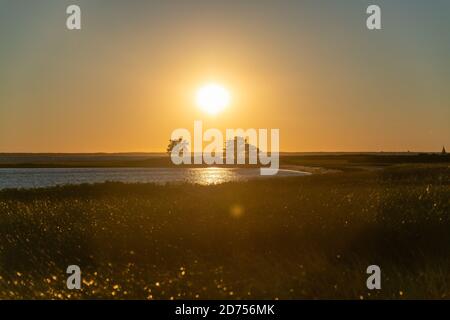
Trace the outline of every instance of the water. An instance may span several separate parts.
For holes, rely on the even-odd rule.
[[[132,183],[146,183],[151,182],[156,183],[185,182],[205,185],[216,184],[233,181],[244,181],[250,179],[262,178],[266,179],[287,176],[298,176],[307,175],[310,173],[290,170],[280,170],[276,176],[264,177],[260,176],[260,169],[246,168],[16,168],[12,169],[8,168],[0,168],[0,189],[11,188],[31,188],[46,187],[69,184],[98,183],[109,181]]]

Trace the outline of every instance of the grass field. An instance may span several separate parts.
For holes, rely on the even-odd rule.
[[[378,170],[355,170],[302,177],[259,180],[210,186],[132,184],[111,183],[30,190],[7,190],[0,192],[0,298],[79,298],[196,299],[242,299],[365,298],[450,298],[450,166],[446,164],[406,164],[391,166]],[[66,269],[71,263],[81,266],[83,282],[81,291],[66,290]],[[369,291],[366,287],[366,267],[373,264],[380,265],[382,273],[382,291]]]

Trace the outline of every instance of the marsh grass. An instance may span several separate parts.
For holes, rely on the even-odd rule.
[[[190,299],[200,298],[213,299],[260,298],[265,299],[340,298],[449,298],[450,292],[450,171],[449,165],[403,165],[376,171],[348,172],[300,177],[232,183],[210,186],[180,184],[166,185],[109,183],[30,190],[7,190],[0,192],[0,298],[81,298]],[[78,264],[82,270],[83,285],[81,291],[66,290],[66,269],[69,264]],[[369,291],[366,287],[366,267],[372,264],[380,265],[382,272],[382,291]]]

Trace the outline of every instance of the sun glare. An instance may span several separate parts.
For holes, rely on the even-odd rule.
[[[196,98],[196,102],[199,107],[204,111],[211,115],[215,115],[224,110],[230,103],[231,97],[229,91],[221,85],[211,83],[201,87],[197,92]]]

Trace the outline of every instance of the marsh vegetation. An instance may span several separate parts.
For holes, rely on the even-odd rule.
[[[446,164],[407,164],[387,167],[381,170],[356,170],[307,176],[228,183],[206,186],[187,184],[166,185],[109,183],[24,190],[5,190],[0,192],[0,298],[50,298],[223,299],[269,298],[290,299],[317,298],[449,298],[450,291],[450,167]],[[78,264],[82,270],[82,291],[66,290],[66,269],[69,264]],[[372,264],[380,265],[382,272],[382,291],[369,291],[366,287],[366,267]]]

